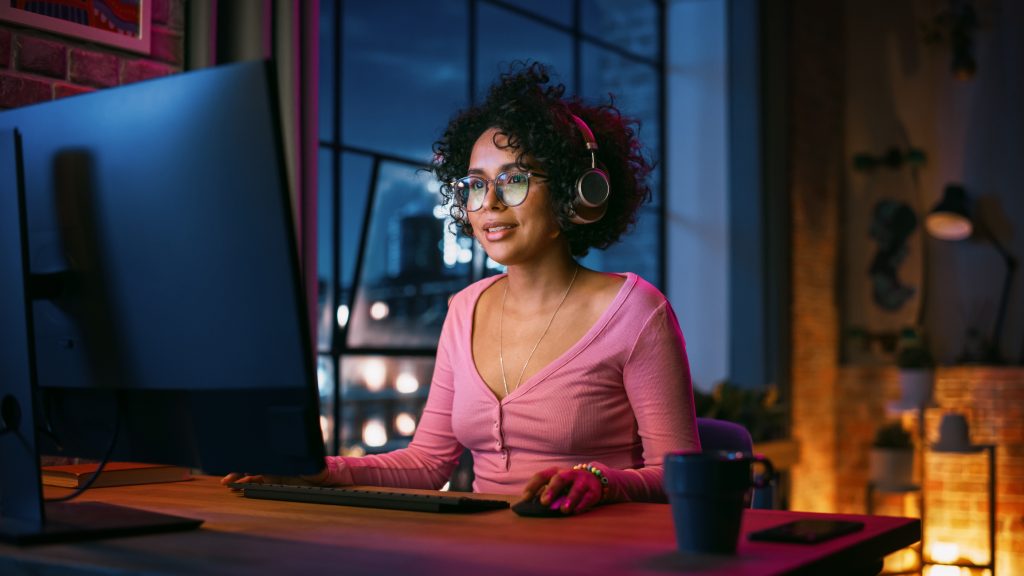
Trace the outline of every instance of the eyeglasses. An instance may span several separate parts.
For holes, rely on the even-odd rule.
[[[531,172],[515,171],[500,172],[493,180],[471,175],[452,181],[451,185],[457,200],[468,212],[475,212],[482,208],[486,197],[489,183],[493,183],[497,197],[505,206],[510,207],[520,206],[528,196],[530,177],[547,178],[543,174]]]

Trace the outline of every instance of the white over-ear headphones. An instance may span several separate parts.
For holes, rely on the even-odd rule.
[[[577,115],[571,113],[571,117],[577,126],[591,155],[591,166],[580,174],[576,180],[574,205],[569,214],[570,220],[577,224],[588,224],[596,222],[604,216],[607,210],[607,202],[610,195],[610,183],[607,173],[596,165],[596,157],[595,152],[598,148],[596,140],[588,125]]]

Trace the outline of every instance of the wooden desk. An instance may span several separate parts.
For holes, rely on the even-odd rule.
[[[80,543],[18,548],[0,544],[0,574],[160,573],[165,574],[401,574],[494,575],[511,574],[662,575],[673,573],[751,575],[799,573],[836,574],[848,566],[883,557],[918,540],[921,528],[917,519],[852,515],[827,515],[864,521],[865,530],[814,546],[752,542],[742,536],[736,557],[677,554],[669,507],[661,504],[620,504],[602,507],[580,516],[561,518],[522,518],[507,510],[464,515],[447,515],[246,499],[221,487],[214,478],[203,477],[183,483],[94,489],[80,498],[205,519],[201,530]],[[743,532],[769,527],[797,518],[825,515],[779,511],[749,510],[744,517]]]

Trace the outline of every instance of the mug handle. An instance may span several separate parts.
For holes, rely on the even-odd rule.
[[[763,488],[769,484],[774,479],[775,475],[774,467],[769,458],[759,454],[754,454],[751,458],[752,462],[762,464],[764,470],[762,474],[755,476],[755,478],[752,482],[753,488]]]

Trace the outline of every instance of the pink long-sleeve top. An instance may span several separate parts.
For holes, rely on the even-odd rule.
[[[464,447],[471,450],[474,460],[474,492],[518,495],[534,473],[552,466],[567,467],[584,462],[599,467],[609,479],[609,500],[665,501],[662,462],[666,451],[699,448],[691,384],[684,342],[676,317],[667,300],[656,288],[633,273],[626,273],[624,284],[606,311],[580,340],[500,401],[477,372],[472,355],[473,311],[481,293],[503,276],[485,278],[453,296],[440,338],[430,392],[417,430],[409,447],[380,455],[328,458],[329,483],[439,489],[447,481]]]

